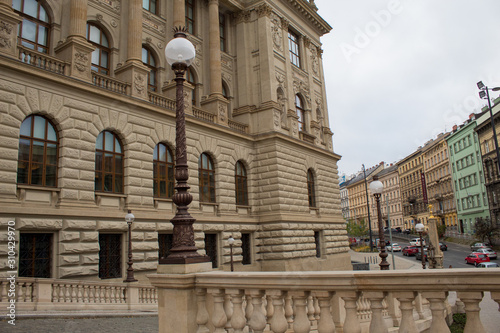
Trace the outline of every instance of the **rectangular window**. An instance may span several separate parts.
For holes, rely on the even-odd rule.
[[[112,278],[118,278],[122,276],[121,269],[121,234],[99,234],[99,278],[103,279]]]
[[[205,248],[206,254],[211,260],[212,264],[212,268],[218,268],[218,249],[217,234],[205,234]]]
[[[317,258],[321,258],[321,244],[320,235],[320,231],[314,231],[314,239],[315,243],[316,255]]]
[[[299,39],[297,35],[291,31],[288,32],[289,47],[290,59],[292,64],[300,68],[300,54],[299,43]]]
[[[158,234],[159,251],[158,256],[159,260],[167,258],[170,253],[170,251],[173,246],[173,235],[171,234]]]
[[[226,21],[225,14],[219,13],[219,22],[220,42],[220,48],[222,52],[227,52],[227,40]]]
[[[22,277],[51,278],[51,266],[52,244],[52,234],[46,233],[20,233],[19,250],[19,276]]]
[[[154,14],[157,14],[157,0],[143,0],[143,8]]]
[[[247,233],[243,233],[241,234],[242,248],[242,257],[243,255],[242,263],[243,265],[247,265],[251,264],[252,260],[251,259],[251,234]]]
[[[188,31],[192,36],[194,33],[195,24],[194,15],[194,0],[186,0],[185,3],[185,23]]]

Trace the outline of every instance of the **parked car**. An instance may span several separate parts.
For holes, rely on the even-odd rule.
[[[489,248],[481,248],[473,252],[478,253],[486,254],[490,259],[497,259],[497,253],[491,249]]]
[[[404,256],[411,256],[415,255],[418,251],[418,248],[415,246],[405,246],[402,251]]]
[[[420,246],[420,238],[412,238],[409,243],[411,244],[409,245]],[[426,244],[425,239],[422,239],[423,245],[426,246]]]
[[[416,254],[415,253],[416,260],[421,261],[422,261],[422,255],[420,250],[420,248]],[[424,260],[428,262],[427,253],[424,249]]]
[[[476,265],[476,267],[481,268],[496,268],[500,267],[497,263],[493,262],[482,262],[484,263],[480,263]]]
[[[490,259],[486,254],[478,253],[472,252],[474,253],[470,253],[465,259],[465,263],[468,264],[473,264],[477,266],[480,263],[484,262],[488,262],[491,260]]]
[[[397,243],[393,243],[392,245],[387,245],[386,247],[387,251],[399,252],[403,251],[402,250],[401,246]]]
[[[475,243],[471,245],[471,250],[473,251],[477,250],[481,248],[489,248],[490,246],[489,244],[485,243]]]
[[[447,245],[441,242],[439,244],[441,251],[447,251]]]
[[[411,230],[410,229],[407,229],[403,230],[403,233],[406,234],[410,234],[411,232]]]
[[[401,227],[397,227],[395,228],[398,233],[401,233],[402,231]]]

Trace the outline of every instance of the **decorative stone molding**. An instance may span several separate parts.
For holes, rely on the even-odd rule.
[[[275,75],[276,79],[278,82],[278,86],[282,88],[285,92],[286,86],[286,76],[283,74],[277,71]]]
[[[138,94],[142,94],[145,88],[145,81],[146,81],[144,76],[137,73],[134,76],[134,85],[136,90]]]
[[[227,68],[228,69],[232,71],[233,67],[233,59],[229,56],[225,54],[222,54],[221,57],[221,62],[222,66]]]
[[[102,22],[103,18],[103,15],[101,14],[96,14],[96,19],[98,22]]]
[[[121,0],[92,0],[92,2],[93,2],[100,5],[104,7],[112,10],[118,13],[120,13],[121,7]]]
[[[280,17],[281,24],[281,28],[287,30],[288,30],[289,26],[289,21],[286,19],[282,17],[281,19]]]
[[[79,72],[83,72],[87,70],[87,68],[89,61],[88,54],[86,53],[77,51],[74,56],[74,66]]]
[[[251,11],[245,10],[233,14],[233,19],[234,19],[236,24],[244,23],[248,23],[250,21],[251,15]]]
[[[0,47],[5,48],[11,48],[12,45],[11,40],[11,35],[14,27],[12,24],[2,21],[0,21]]]
[[[232,76],[230,74],[222,73],[221,75],[223,80],[227,82],[227,83],[231,83],[232,81]]]
[[[262,4],[256,8],[257,13],[259,18],[262,17],[270,17],[270,16],[272,13],[272,9],[269,5],[265,4]]]
[[[308,49],[310,47],[311,43],[311,39],[309,37],[305,36],[302,37],[305,48]]]
[[[283,51],[283,31],[281,27],[280,21],[278,16],[274,14],[272,14],[271,19],[271,30],[273,42],[273,45],[275,49],[281,52]]]
[[[145,28],[156,33],[158,33],[164,36],[166,32],[166,23],[161,20],[154,15],[148,14],[144,14],[143,17],[142,23]]]
[[[114,28],[116,28],[118,26],[118,22],[117,24],[116,20],[112,19],[110,22],[110,25]]]
[[[307,101],[309,108],[311,103],[309,84],[307,82],[300,79],[296,77],[294,77],[293,86],[294,91],[294,95],[301,93],[303,96]]]
[[[219,110],[219,118],[221,122],[225,122],[226,121],[227,107],[227,106],[223,104],[219,104],[218,108]]]

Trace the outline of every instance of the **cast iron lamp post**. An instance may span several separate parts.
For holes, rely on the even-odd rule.
[[[194,239],[194,231],[193,224],[196,220],[188,213],[188,207],[192,200],[192,196],[189,192],[190,187],[187,183],[189,177],[188,172],[186,145],[185,123],[184,100],[184,74],[194,59],[196,54],[194,46],[186,37],[187,28],[183,27],[174,27],[174,37],[167,45],[165,49],[165,55],[167,61],[175,73],[176,89],[176,147],[175,174],[176,184],[175,188],[176,192],[172,197],[172,201],[176,204],[177,208],[176,214],[171,220],[173,227],[173,245],[170,254],[167,258],[160,259],[160,264],[183,264],[209,262],[211,258],[198,254]]]
[[[482,83],[482,81],[477,82],[477,86],[480,90],[479,95],[481,99],[487,99],[489,108],[490,118],[495,146],[497,161],[497,177],[500,177],[500,155],[497,137],[492,110],[491,103],[489,95],[489,90],[495,91],[499,91],[500,87],[490,88],[489,88]]]
[[[422,234],[425,228],[423,224],[420,222],[414,226],[420,238],[420,248],[421,254],[422,268],[425,269],[426,267],[423,242],[422,235]]]
[[[379,265],[381,270],[389,270],[390,265],[386,260],[388,255],[385,248],[385,241],[382,223],[382,217],[380,205],[380,199],[383,189],[383,184],[379,181],[377,175],[373,176],[373,180],[369,185],[371,193],[374,195],[376,201],[378,218],[379,240],[380,248],[380,252],[379,256],[381,257],[381,261]]]
[[[132,265],[133,265],[132,258],[131,234],[131,226],[135,219],[135,217],[132,213],[130,209],[128,212],[125,217],[125,220],[128,225],[128,261],[127,276],[126,280],[123,281],[126,282],[133,282],[137,281],[134,277],[134,271]]]
[[[235,240],[234,239],[231,235],[228,239],[228,242],[230,246],[230,269],[232,273],[234,271],[233,256],[233,245]]]

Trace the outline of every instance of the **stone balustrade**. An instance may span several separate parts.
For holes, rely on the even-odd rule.
[[[130,95],[130,84],[113,78],[106,75],[100,74],[96,72],[92,72],[92,83],[97,86],[101,88],[125,95]]]
[[[49,56],[47,54],[39,52],[22,46],[18,46],[18,52],[19,50],[18,58],[21,62],[43,69],[57,74],[64,75],[68,75],[68,68],[69,64],[65,62],[60,59]]]
[[[193,116],[199,119],[209,122],[214,123],[215,121],[215,115],[211,113],[195,107],[193,107]]]
[[[15,299],[18,308],[28,311],[67,311],[90,310],[157,310],[157,300],[156,288],[149,285],[118,283],[96,282],[76,280],[56,279],[17,278],[15,283],[16,287]],[[0,307],[9,302],[8,291],[10,287],[10,281],[0,281]]]
[[[485,332],[479,317],[479,305],[485,292],[489,292],[493,300],[500,304],[500,269],[477,270],[473,269],[443,269],[426,271],[300,272],[210,272],[186,274],[158,274],[147,276],[158,289],[159,297],[159,317],[180,333],[217,332],[273,332],[277,333],[336,332],[352,333],[371,332],[449,332],[448,325],[453,310],[464,309],[468,319],[465,333]],[[172,311],[167,303],[184,304]],[[163,324],[160,318],[160,332],[170,332]],[[180,303],[171,300],[180,297],[184,300]],[[457,301],[449,301],[453,295]]]

